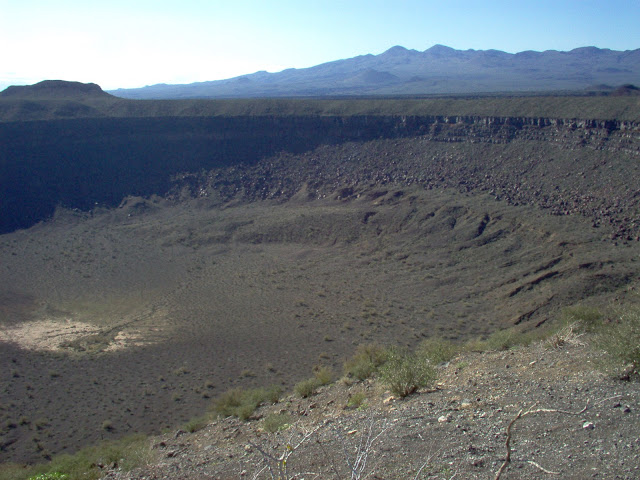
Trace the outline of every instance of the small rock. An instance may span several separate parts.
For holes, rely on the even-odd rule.
[[[443,415],[439,417],[438,420],[439,423],[446,423],[450,421],[451,419],[452,418],[448,415]]]
[[[592,430],[596,427],[595,426],[592,422],[585,422],[583,425],[583,429],[588,430]]]

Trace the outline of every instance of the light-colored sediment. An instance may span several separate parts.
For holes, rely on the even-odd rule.
[[[0,328],[0,341],[14,344],[25,349],[43,351],[60,351],[63,344],[81,337],[97,333],[101,330],[97,327],[91,324],[75,321],[70,319],[60,320],[42,319],[44,320],[31,321],[8,327],[4,326]]]
[[[26,322],[13,326],[0,326],[0,342],[11,343],[23,349],[38,351],[48,351],[53,352],[66,350],[65,346],[72,341],[100,333],[101,329],[95,325],[70,319],[59,320],[44,319],[35,321]],[[109,352],[118,351],[128,348],[144,346],[150,343],[141,331],[127,331],[123,330],[116,333],[112,341],[102,351]]]

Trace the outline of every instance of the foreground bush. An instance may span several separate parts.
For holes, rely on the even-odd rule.
[[[283,430],[287,429],[291,425],[292,421],[291,416],[287,414],[280,414],[272,413],[265,418],[263,422],[263,427],[266,432],[273,433]]]
[[[344,363],[344,371],[345,375],[353,377],[361,381],[371,377],[375,374],[386,360],[387,356],[387,352],[385,348],[376,344],[367,344],[358,346],[354,355]]]
[[[595,346],[605,351],[608,355],[608,359],[603,366],[608,370],[618,371],[622,368],[626,372],[622,375],[626,377],[632,374],[638,374],[640,370],[640,307],[635,307],[615,310],[608,312],[606,316],[601,310],[592,307],[579,306],[564,309],[561,319],[561,324],[570,326],[575,330],[581,333],[590,334]]]
[[[0,468],[0,480],[92,480],[100,478],[103,472],[100,466],[116,465],[125,472],[149,462],[151,456],[149,439],[143,435],[134,435],[115,441],[103,442],[97,445],[85,448],[72,455],[55,455],[49,463],[42,465],[35,465],[27,468],[17,465],[3,464]]]
[[[231,416],[235,416],[242,420],[247,420],[254,412],[259,405],[263,403],[276,403],[279,399],[281,390],[276,386],[268,388],[261,388],[247,389],[235,388],[227,391],[214,400],[211,410],[216,414],[223,417]]]
[[[409,352],[406,350],[394,347],[388,350],[386,361],[382,367],[380,372],[382,381],[390,390],[393,394],[403,398],[414,392],[419,388],[426,387],[432,384],[436,380],[437,376],[435,368],[428,359],[417,354]]]
[[[564,308],[560,320],[560,324],[564,326],[573,324],[577,325],[580,331],[588,333],[593,333],[600,330],[603,324],[604,314],[598,309],[593,307],[579,306]]]
[[[612,321],[602,325],[598,331],[596,339],[596,344],[606,352],[612,359],[616,363],[615,367],[622,367],[626,369],[627,374],[638,374],[640,371],[640,309],[636,309],[618,312]]]
[[[321,386],[326,385],[332,382],[334,377],[333,371],[327,367],[316,367],[314,370],[314,377],[301,381],[294,386],[294,392],[302,398],[306,398],[316,393],[317,389]]]
[[[428,359],[434,366],[449,361],[461,352],[462,349],[459,344],[452,342],[452,341],[440,338],[430,338],[421,342],[418,347],[416,353],[421,357]]]

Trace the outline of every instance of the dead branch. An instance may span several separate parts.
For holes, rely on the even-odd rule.
[[[558,413],[575,416],[580,415],[588,409],[589,403],[581,410],[578,412],[573,412],[557,409],[548,409],[544,408],[534,409],[538,404],[538,401],[526,410],[522,408],[507,426],[506,431],[507,438],[505,442],[506,452],[506,457],[500,468],[497,472],[493,480],[499,480],[502,474],[510,463],[511,461],[511,447],[512,429],[515,423],[520,419],[526,416],[541,413]],[[530,463],[546,473],[556,475],[560,474],[545,469],[536,463],[531,461],[527,462]]]
[[[553,475],[560,475],[560,472],[554,472],[546,469],[541,466],[537,463],[533,461],[530,460],[527,462],[536,467],[545,473]]]
[[[248,443],[262,455],[265,466],[252,477],[255,479],[267,468],[272,480],[279,479],[288,480],[289,463],[288,461],[290,456],[322,427],[319,426],[303,434],[300,440],[294,444],[293,439],[295,432],[292,432],[281,455],[277,457],[269,453],[259,445],[251,441]]]

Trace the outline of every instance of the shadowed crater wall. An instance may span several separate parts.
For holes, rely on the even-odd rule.
[[[0,206],[0,234],[27,227],[51,216],[57,206],[87,210],[97,205],[115,206],[127,195],[165,195],[169,189],[173,175],[184,172],[198,172],[231,165],[250,165],[279,152],[303,153],[324,144],[421,136],[429,140],[451,143],[506,143],[516,139],[546,141],[572,148],[585,148],[631,152],[637,154],[640,150],[636,138],[639,127],[636,122],[513,117],[446,116],[289,116],[182,117],[134,118],[96,118],[0,123],[0,190],[3,200]]]

